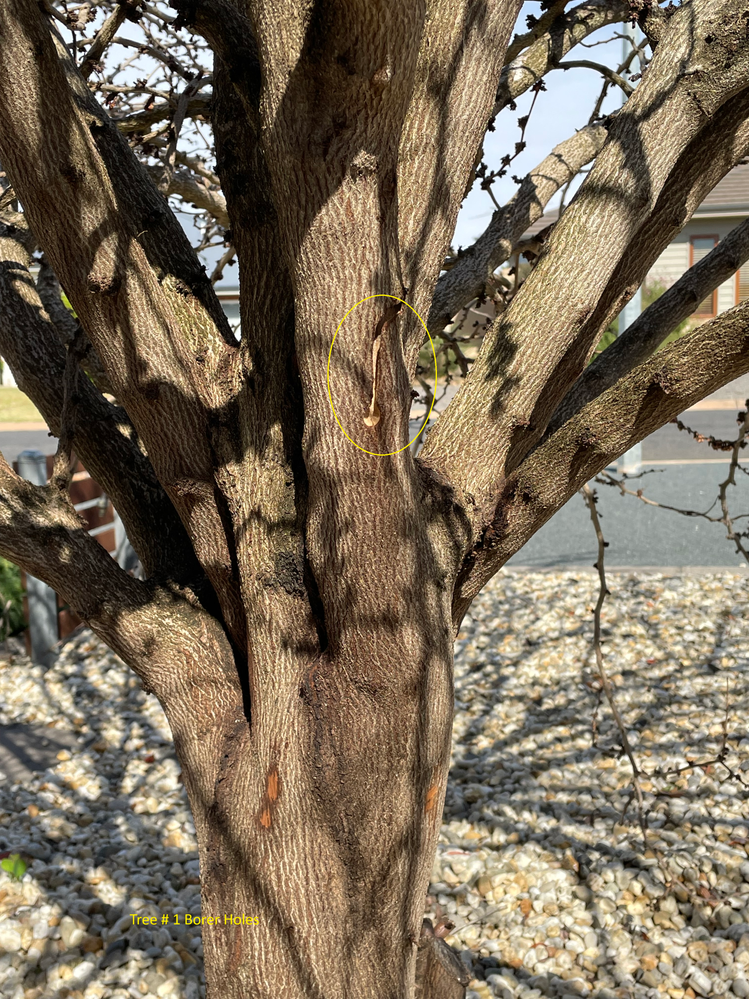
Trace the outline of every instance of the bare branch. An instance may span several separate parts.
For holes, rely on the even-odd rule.
[[[460,489],[474,497],[477,518],[505,478],[540,439],[557,404],[583,370],[599,331],[589,325],[622,258],[632,250],[633,234],[646,224],[684,151],[732,96],[741,93],[749,76],[749,38],[739,29],[741,0],[696,0],[675,13],[643,80],[622,111],[610,120],[608,139],[575,199],[554,228],[544,253],[508,309],[491,328],[468,378],[426,441],[420,459],[434,465]]]
[[[251,23],[230,0],[171,0],[170,5],[179,11],[173,27],[187,27],[198,32],[230,70],[233,83],[247,113],[254,119],[257,112],[260,89],[260,62]]]
[[[606,584],[605,567],[605,548],[607,544],[604,539],[596,506],[596,494],[587,483],[581,488],[581,493],[588,508],[597,538],[598,556],[595,565],[599,575],[599,593],[594,611],[594,632],[593,643],[600,682],[618,729],[623,749],[627,756],[632,770],[632,779],[638,805],[638,816],[643,839],[643,849],[647,849],[647,824],[642,791],[639,780],[641,772],[636,760],[623,720],[617,706],[612,687],[605,668],[601,644],[601,611],[606,596],[610,594]]]
[[[679,419],[673,420],[680,430],[688,430],[698,441],[707,443],[716,450],[731,451],[728,475],[719,485],[718,497],[707,511],[699,511],[676,507],[653,500],[645,496],[642,487],[636,490],[628,489],[624,483],[629,479],[626,475],[622,479],[617,479],[607,471],[601,472],[595,479],[599,483],[617,487],[622,495],[632,495],[647,505],[678,513],[683,516],[703,518],[713,523],[722,523],[726,527],[728,539],[734,542],[737,552],[749,563],[749,552],[740,539],[746,535],[735,531],[734,522],[749,515],[743,514],[733,518],[728,508],[728,485],[736,485],[735,478],[736,469],[742,468],[739,464],[741,450],[747,446],[747,436],[749,432],[749,400],[745,400],[746,409],[738,414],[739,432],[734,441],[717,441],[713,436],[704,436],[686,427]],[[716,502],[720,502],[721,516],[711,516],[710,513]]]
[[[156,692],[168,709],[178,696],[195,697],[196,690],[211,690],[215,704],[228,702],[234,711],[241,711],[242,697],[231,648],[220,623],[193,601],[189,594],[181,595],[156,580],[139,581],[120,568],[98,541],[89,534],[67,496],[63,496],[52,484],[40,488],[16,475],[0,454],[0,553],[52,587],[110,648],[120,655],[143,681],[144,690]],[[215,780],[215,770],[209,768],[202,791],[209,794]],[[174,662],[179,662],[182,668],[175,673]],[[214,738],[209,728],[204,737]]]
[[[178,101],[174,116],[171,123],[169,139],[164,159],[163,173],[157,186],[165,194],[174,176],[177,143],[182,125],[191,99],[201,87],[202,82],[200,74],[186,86]]]
[[[622,62],[617,69],[617,74],[621,76],[624,73],[628,71],[632,63],[636,57],[639,59],[641,67],[644,64],[647,41],[644,40],[638,44],[632,44],[630,50]],[[607,78],[604,82],[589,119],[589,125],[595,122],[599,119],[602,107],[610,86],[610,82]],[[615,37],[622,38],[627,38],[628,36],[617,33]]]
[[[606,138],[606,127],[592,124],[555,147],[550,155],[525,177],[515,195],[504,207],[494,214],[488,227],[479,238],[438,281],[428,321],[430,333],[437,332],[450,322],[460,309],[481,293],[494,271],[511,256],[521,236],[534,221],[541,217],[546,206],[555,193],[577,174],[581,168],[595,157],[602,147]]]
[[[212,190],[204,184],[199,182],[189,169],[181,169],[174,172],[164,193],[168,195],[176,195],[186,202],[209,213],[222,226],[226,229],[230,229],[230,224],[224,196],[217,190]],[[155,166],[147,167],[150,176],[157,182],[162,176],[162,168]]]
[[[211,276],[211,283],[215,285],[217,283],[222,279],[223,275],[224,269],[233,262],[236,255],[236,251],[235,247],[230,245],[217,263]]]
[[[72,444],[79,459],[112,499],[147,574],[155,574],[201,590],[202,573],[184,529],[137,440],[137,436],[125,412],[107,401],[86,378],[79,380],[76,403],[71,414]],[[63,436],[64,378],[67,361],[63,344],[75,336],[79,326],[57,297],[59,312],[55,324],[39,297],[28,269],[30,258],[11,228],[0,224],[0,350],[14,375],[16,382],[41,413],[54,436]],[[40,283],[45,287],[45,298],[51,298],[57,285],[48,278]],[[153,533],[153,523],[162,525],[157,536]]]
[[[515,35],[505,53],[505,65],[513,62],[522,51],[527,48],[548,31],[556,20],[564,11],[570,0],[556,0],[535,22],[528,32],[522,35]]]
[[[589,35],[605,25],[626,21],[632,16],[629,3],[624,0],[588,0],[552,22],[548,32],[538,39],[526,50],[505,67],[500,78],[495,105],[492,114],[495,115],[541,79],[577,44]]]
[[[207,181],[209,185],[217,189],[221,187],[221,181],[217,175],[212,171],[208,169],[203,161],[197,157],[187,154],[178,149],[175,157],[177,162],[187,167],[193,173]],[[167,145],[165,140],[155,139],[148,144],[160,149],[165,149]]]
[[[634,89],[624,78],[610,68],[602,64],[589,60],[568,60],[570,61],[556,63],[552,68],[565,70],[577,68],[588,68],[596,71],[602,74],[605,79],[619,87],[628,97],[633,93]]]
[[[183,66],[171,53],[165,51],[154,45],[147,44],[130,39],[119,37],[115,37],[111,43],[137,49],[139,53],[147,54],[166,65],[168,68],[188,82],[192,80],[194,75],[192,71]]]
[[[135,10],[135,5],[130,2],[121,2],[104,22],[80,65],[79,70],[84,79],[88,78],[101,58],[129,13]]]
[[[42,579],[67,598],[73,608],[87,621],[99,623],[115,615],[120,607],[145,605],[149,598],[149,586],[128,575],[85,528],[83,519],[74,510],[68,497],[64,496],[52,485],[42,487],[36,486],[16,475],[0,454],[0,552],[37,578]]]
[[[116,395],[130,415],[146,447],[158,477],[192,536],[195,549],[220,599],[226,625],[240,648],[244,647],[245,620],[232,553],[234,543],[224,527],[223,496],[215,485],[208,414],[219,411],[235,392],[236,341],[219,302],[182,229],[106,113],[101,109],[75,68],[63,44],[33,0],[11,0],[0,7],[0,34],[6,71],[0,77],[0,157],[29,216],[30,223],[110,377]],[[50,138],[41,156],[34,137],[39,133]]]
[[[737,552],[742,555],[747,563],[749,563],[749,551],[744,545],[741,540],[742,535],[735,529],[734,520],[731,516],[728,507],[727,489],[729,485],[735,485],[735,473],[739,465],[739,453],[746,443],[746,439],[749,434],[749,399],[746,399],[744,412],[739,414],[739,420],[743,416],[739,432],[732,450],[728,476],[719,486],[719,496],[722,515],[721,519],[727,529],[727,538],[734,542]]]
[[[138,111],[121,118],[113,118],[118,130],[124,134],[128,135],[146,132],[156,124],[169,118],[175,113],[173,104],[162,102],[146,110]],[[209,115],[212,98],[211,94],[205,95],[195,95],[189,99],[183,113],[183,117],[194,117],[205,118]],[[123,88],[125,92],[132,93],[132,88]],[[208,82],[204,79],[202,83]]]

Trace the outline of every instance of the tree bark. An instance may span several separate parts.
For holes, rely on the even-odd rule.
[[[749,54],[738,0],[689,0],[662,27],[656,56],[624,112],[609,121],[597,163],[553,236],[549,250],[486,341],[467,382],[416,460],[408,447],[410,389],[423,332],[410,308],[426,316],[496,94],[518,0],[349,0],[174,0],[182,23],[206,35],[215,54],[211,113],[223,196],[203,199],[229,224],[238,256],[243,334],[236,344],[212,288],[168,206],[109,115],[99,106],[36,0],[0,3],[0,157],[33,231],[97,352],[127,419],[87,381],[75,400],[81,457],[122,506],[149,579],[128,577],[85,530],[59,480],[42,489],[23,481],[0,459],[0,552],[52,585],[159,697],[169,720],[195,820],[201,864],[206,968],[209,999],[413,999],[418,951],[419,999],[460,997],[463,972],[421,920],[446,789],[453,707],[452,641],[462,615],[478,590],[587,477],[692,401],[749,367],[745,306],[641,365],[543,438],[552,413],[584,367],[601,316],[626,294],[633,246],[654,253],[673,219],[667,208],[690,149],[741,113]],[[66,437],[71,396],[59,386],[72,361],[28,271],[28,250],[10,226],[0,230],[0,344],[52,427]],[[599,149],[604,126],[595,126],[566,147],[571,159],[528,185],[474,253],[476,265],[444,281],[437,308],[468,294],[553,189]],[[627,5],[591,1],[531,41],[527,56],[546,73],[553,39],[568,47],[598,24],[623,18]],[[724,140],[717,176],[739,147]]]
[[[184,706],[181,697],[169,714],[199,835],[204,916],[216,916],[219,925],[202,930],[210,995],[231,997],[342,997],[402,999],[411,993],[427,881],[439,826],[448,765],[451,716],[450,640],[415,651],[415,662],[394,661],[389,650],[362,644],[356,661],[285,654],[284,668],[296,670],[298,683],[267,707],[250,736],[238,713],[236,731],[226,738],[212,795],[206,800],[193,781],[214,762],[191,716],[186,726],[179,723]],[[227,921],[227,915],[255,917],[258,925]],[[425,709],[440,700],[446,705],[438,714]],[[377,676],[377,670],[390,671],[388,683]],[[280,650],[270,635],[266,648]]]

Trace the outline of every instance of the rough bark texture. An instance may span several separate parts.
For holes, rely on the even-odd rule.
[[[572,47],[603,26],[625,21],[632,17],[632,8],[626,0],[590,0],[565,13],[559,12],[557,17],[551,20],[547,31],[536,38],[527,37],[531,43],[525,51],[521,51],[504,67],[499,84],[493,113],[497,114],[539,80],[563,58]]]
[[[733,276],[749,258],[749,219],[737,226],[704,258],[687,271],[629,326],[616,340],[589,365],[557,409],[546,433],[550,434],[565,423],[586,404],[614,384],[649,357],[676,327],[693,315],[700,303],[723,283]]]
[[[511,256],[513,249],[530,225],[541,217],[550,199],[589,162],[595,157],[604,144],[607,133],[604,124],[589,125],[554,148],[551,154],[523,179],[517,192],[507,204],[495,212],[487,229],[453,266],[441,276],[437,283],[432,301],[428,324],[430,333],[437,333],[447,325],[462,307],[483,292],[490,276]]]
[[[243,338],[236,344],[208,280],[149,172],[137,161],[117,124],[98,104],[36,0],[8,0],[0,5],[0,159],[25,213],[0,219],[0,349],[23,389],[111,495],[147,572],[145,582],[128,577],[87,533],[68,500],[63,476],[43,489],[22,481],[0,460],[0,552],[52,585],[158,696],[172,727],[199,839],[204,914],[223,921],[203,932],[210,999],[412,999],[452,999],[465,991],[460,965],[422,917],[446,788],[452,716],[452,641],[460,619],[481,586],[586,479],[690,403],[749,368],[746,306],[731,311],[656,357],[634,362],[605,392],[550,428],[553,415],[578,380],[605,321],[705,194],[747,148],[749,46],[743,2],[691,0],[660,25],[657,55],[623,111],[556,148],[495,218],[473,251],[441,280],[440,270],[498,91],[517,86],[519,59],[538,74],[597,25],[623,19],[626,5],[593,1],[565,16],[559,2],[514,47],[507,71],[507,42],[521,4],[512,0],[329,0],[174,0],[182,24],[206,37],[215,57],[210,111],[222,192],[197,190],[186,157],[165,179],[229,226],[239,265]],[[560,184],[593,157],[595,166],[515,301],[489,334],[469,378],[415,460],[407,445],[411,383],[423,332],[407,305],[439,323],[474,296]],[[113,406],[77,368],[84,333],[121,406]],[[34,283],[28,268],[36,244],[54,272]],[[58,305],[55,276],[81,320],[81,334]],[[257,916],[258,925],[223,923],[224,915]],[[349,441],[332,415],[325,374],[329,360],[332,401]]]
[[[440,421],[425,443],[421,460],[437,468],[473,499],[479,512],[492,503],[502,481],[519,463],[541,436],[558,402],[578,376],[596,341],[587,323],[628,246],[652,213],[683,152],[728,101],[745,88],[749,45],[745,7],[740,0],[694,1],[675,12],[669,23],[669,45],[659,45],[638,89],[609,125],[608,139],[588,177],[549,239],[547,250],[513,302],[487,336],[471,375],[471,392],[465,386],[453,401],[450,420]]]

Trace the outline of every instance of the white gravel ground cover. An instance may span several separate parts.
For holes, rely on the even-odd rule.
[[[592,611],[598,584],[592,573],[502,573],[490,585],[467,617],[457,643],[454,762],[427,911],[456,923],[448,941],[460,949],[474,976],[467,997],[642,997],[749,996],[749,814],[748,625],[745,579],[737,575],[680,576],[617,574],[610,576],[611,595],[604,608],[604,651],[619,705],[644,774],[641,785],[650,829],[645,847],[631,794],[631,771],[607,706],[601,702],[591,649]],[[23,786],[0,784],[0,851],[18,850],[33,858],[21,883],[0,872],[0,997],[12,999],[174,996],[192,999],[204,995],[200,930],[184,924],[201,910],[194,832],[162,709],[115,657],[86,631],[67,646],[47,674],[21,657],[0,664],[0,723],[25,722],[77,729],[84,749]],[[725,763],[659,776],[654,773],[716,758],[726,737]],[[158,916],[157,928],[132,926],[133,913]]]

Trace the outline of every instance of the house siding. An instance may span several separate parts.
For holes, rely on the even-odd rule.
[[[693,217],[663,252],[651,269],[645,282],[658,281],[669,288],[690,267],[690,244],[693,237],[713,236],[721,240],[734,228],[744,220],[744,215],[715,217]],[[722,312],[736,305],[737,285],[735,274],[717,288],[717,314]]]
[[[717,312],[720,313],[733,307],[736,303],[736,280],[735,275],[718,287]]]
[[[673,242],[666,247],[649,272],[647,282],[660,282],[667,288],[674,284],[689,267],[689,241],[683,242]]]

